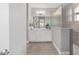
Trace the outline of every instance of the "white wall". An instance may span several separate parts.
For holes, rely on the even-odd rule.
[[[40,8],[45,10],[46,9],[50,9],[48,10],[52,9],[50,10],[54,11],[60,6],[62,5],[59,3],[29,3],[28,11],[29,9],[28,13],[29,11],[29,17],[28,15],[29,20],[28,23],[33,22],[32,17],[31,11],[32,13],[33,11],[32,10],[33,8],[38,9]],[[51,16],[53,15],[49,12],[49,13]],[[61,9],[60,7],[60,11],[61,13]],[[53,12],[52,11],[52,13],[53,13]],[[29,24],[28,25],[29,27]]]
[[[61,54],[65,55],[68,54],[69,56],[70,52],[70,29],[68,28],[56,27],[55,26],[52,30],[53,36],[53,42],[56,48],[60,55]]]
[[[62,7],[59,7],[53,14],[53,18],[52,22],[54,26],[61,27],[62,25]]]
[[[14,4],[11,3],[9,7],[11,8],[9,9],[10,11],[9,15],[10,13],[10,54],[12,54],[19,55],[17,54],[21,55],[19,54],[23,55],[21,54],[26,54],[26,4],[24,3],[12,3]]]
[[[9,51],[9,4],[7,3],[0,3],[0,49],[8,49]]]
[[[63,18],[67,16],[61,17],[65,14],[62,12],[62,7],[58,8],[59,9],[55,12],[54,16],[55,14],[55,20],[54,18],[55,22],[54,21],[55,25],[56,26],[52,27],[53,32],[52,30],[53,36],[53,40],[54,44],[56,47],[57,51],[61,54],[67,55],[65,54],[70,54],[70,47],[69,49],[70,45],[70,28],[66,28],[62,27],[63,25],[63,20],[66,18]]]

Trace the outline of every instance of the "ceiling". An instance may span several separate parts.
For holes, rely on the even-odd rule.
[[[42,10],[46,11],[46,13],[45,11],[46,15],[52,15],[52,13],[56,11],[61,5],[62,7],[62,3],[29,3],[29,7],[31,8],[31,15],[36,15],[36,11],[44,11]]]
[[[34,15],[36,15],[36,12],[39,11],[46,11],[44,12],[48,15],[50,15],[58,8],[32,8],[31,14]]]
[[[57,8],[63,4],[61,3],[29,3],[29,6],[32,8]]]

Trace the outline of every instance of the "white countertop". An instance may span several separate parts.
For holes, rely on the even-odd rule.
[[[60,27],[53,27],[50,29],[70,29],[72,28]]]

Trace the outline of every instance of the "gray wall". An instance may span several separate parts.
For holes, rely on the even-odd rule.
[[[12,2],[9,6],[9,12],[10,18],[9,16],[10,20],[10,54],[14,54],[17,55],[22,54],[26,54],[26,4],[22,3],[13,3],[12,5]]]

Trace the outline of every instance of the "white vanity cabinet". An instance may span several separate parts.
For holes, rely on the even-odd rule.
[[[47,42],[52,40],[51,34],[51,30],[42,28],[41,29],[37,28],[35,29],[29,30],[29,41],[34,42]]]

